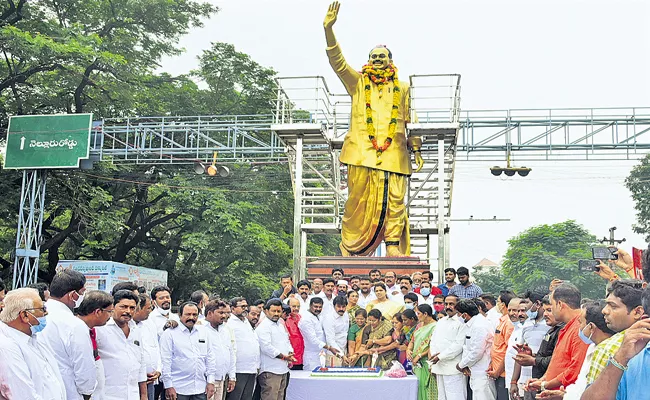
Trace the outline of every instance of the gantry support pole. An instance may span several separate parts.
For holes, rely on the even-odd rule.
[[[17,234],[13,275],[13,289],[23,287],[36,283],[39,266],[40,248],[46,186],[47,170],[24,170],[22,183]]]
[[[437,214],[438,218],[437,222],[438,240],[438,282],[444,282],[444,271],[446,263],[446,258],[447,254],[445,236],[445,205],[444,201],[445,169],[445,138],[444,134],[439,134],[437,138],[438,140],[438,147],[437,151],[438,157],[438,163],[437,167],[438,177],[438,184],[437,189],[438,201]]]
[[[302,205],[303,183],[303,138],[301,134],[297,136],[295,148],[295,158],[296,162],[295,167],[294,204],[293,249],[293,278],[295,284],[304,275],[303,260],[303,253],[306,254],[306,242],[304,251],[302,247],[303,238],[301,226],[302,222]]]

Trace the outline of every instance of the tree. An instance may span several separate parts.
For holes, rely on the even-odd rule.
[[[515,287],[513,283],[504,273],[501,267],[491,267],[477,266],[479,267],[474,267],[473,276],[477,285],[480,286],[484,293],[489,293],[496,295],[502,290]]]
[[[540,286],[548,286],[552,279],[561,279],[565,281],[569,281],[580,289],[584,297],[597,298],[603,298],[605,286],[600,277],[593,273],[586,273],[578,270],[578,259],[592,259],[590,245],[596,242],[596,237],[574,221],[570,220],[565,222],[549,225],[541,225],[530,228],[517,236],[509,240],[509,247],[504,257],[502,265],[502,272],[512,283],[512,288],[517,292]]]
[[[637,222],[633,227],[634,232],[645,236],[646,241],[650,243],[650,155],[648,155],[640,161],[640,164],[634,167],[626,179],[625,184],[630,191],[635,204],[635,208],[637,212]]]

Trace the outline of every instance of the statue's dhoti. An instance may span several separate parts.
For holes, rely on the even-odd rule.
[[[407,188],[407,176],[380,170],[359,166],[348,165],[348,199],[346,203],[342,224],[342,240],[340,246],[343,256],[349,256],[358,255],[363,256],[373,253],[383,239],[387,245],[399,243],[399,249],[402,254],[410,255],[410,247],[409,224],[404,199]]]

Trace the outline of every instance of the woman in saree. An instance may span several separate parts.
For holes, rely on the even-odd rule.
[[[387,296],[387,291],[386,287],[384,283],[379,282],[374,285],[376,299],[369,302],[365,309],[369,312],[373,309],[376,309],[380,311],[383,317],[390,321],[395,314],[403,310],[404,306],[391,300]]]
[[[377,353],[377,360],[375,366],[384,369],[389,369],[392,365],[392,361],[396,360],[396,353],[395,349],[379,352],[383,346],[387,346],[393,341],[392,337],[393,327],[391,323],[383,318],[382,314],[378,309],[374,309],[368,312],[367,323],[362,332],[362,344],[350,358],[350,364],[355,363],[362,356],[366,356],[365,366],[371,366],[373,355]]]
[[[416,307],[416,312],[420,324],[413,334],[412,340],[409,344],[407,352],[407,356],[411,361],[413,365],[413,371],[418,379],[418,400],[437,400],[437,386],[435,377],[431,375],[427,362],[430,340],[437,321],[432,317],[434,313],[431,306],[427,304],[422,304]]]
[[[353,321],[354,321],[350,327],[348,333],[348,350],[347,354],[354,355],[358,349],[360,349],[362,345],[362,334],[363,329],[366,325],[367,313],[364,309],[359,308],[356,312]],[[349,364],[352,366],[362,366],[365,359],[361,357],[353,364]]]
[[[406,366],[406,354],[408,346],[404,330],[403,317],[402,313],[396,313],[392,319],[393,332],[392,335],[392,341],[386,346],[379,347],[376,351],[381,354],[382,353],[391,350],[395,350],[397,355],[397,360],[404,366]]]
[[[362,308],[357,304],[359,299],[359,295],[357,291],[351,290],[347,292],[348,305],[346,309],[348,313],[349,317],[350,325],[354,325],[357,310]]]

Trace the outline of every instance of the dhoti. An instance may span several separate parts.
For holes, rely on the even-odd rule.
[[[342,237],[340,248],[344,256],[364,256],[373,253],[383,239],[389,245],[399,245],[399,249],[402,254],[410,255],[409,225],[404,200],[407,188],[407,176],[361,166],[348,165],[348,199],[346,203],[342,224]]]

